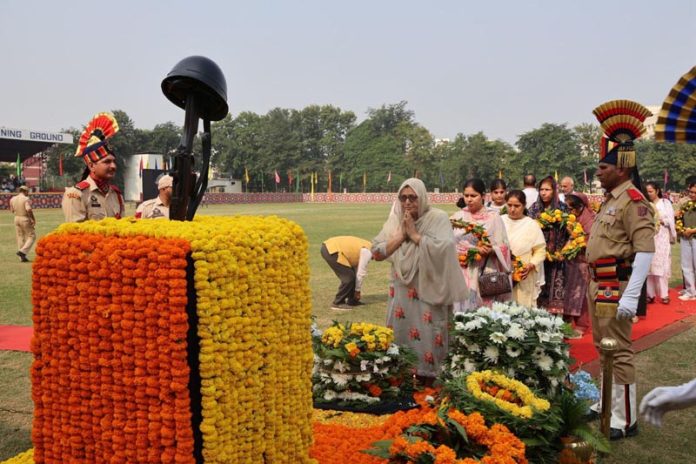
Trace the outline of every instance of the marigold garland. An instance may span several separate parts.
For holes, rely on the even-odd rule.
[[[311,441],[311,380],[312,357],[310,331],[311,301],[308,283],[307,240],[300,226],[278,217],[244,217],[197,217],[193,222],[108,220],[63,225],[39,243],[34,271],[35,340],[34,397],[38,402],[34,432],[36,459],[66,461],[82,459],[93,463],[103,459],[95,453],[107,453],[112,462],[193,462],[186,354],[186,256],[189,251],[195,268],[193,277],[197,300],[203,441],[204,462],[212,463],[272,461],[299,463],[309,462],[308,451]]]
[[[678,235],[683,235],[685,228],[683,220],[684,213],[689,212],[696,209],[696,201],[689,200],[681,206],[679,210],[675,214],[675,228]]]
[[[527,418],[531,418],[535,411],[547,411],[550,407],[549,401],[535,396],[531,390],[523,383],[498,373],[488,370],[469,373],[466,382],[469,392],[478,399],[492,402],[502,409],[516,416]]]
[[[34,449],[32,448],[19,454],[7,460],[3,461],[0,464],[34,464]]]
[[[466,234],[472,234],[477,240],[477,247],[482,246],[490,246],[491,244],[487,231],[483,225],[478,224],[456,219],[450,219],[450,222],[453,228],[464,230]],[[465,254],[459,254],[458,257],[460,266],[466,267],[482,259],[482,257],[477,248],[469,248]]]

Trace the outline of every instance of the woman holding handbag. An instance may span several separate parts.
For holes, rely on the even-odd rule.
[[[470,292],[469,299],[454,304],[454,312],[467,312],[490,304],[494,301],[510,301],[512,297],[511,264],[510,250],[504,226],[500,216],[496,211],[489,210],[484,206],[485,186],[482,180],[474,178],[466,181],[463,187],[463,197],[456,205],[463,209],[450,217],[453,227],[462,272]]]

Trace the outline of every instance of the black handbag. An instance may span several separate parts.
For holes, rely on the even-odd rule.
[[[478,279],[479,289],[479,295],[483,297],[490,297],[512,292],[512,288],[510,274],[509,272],[500,271],[496,271],[485,273],[486,266],[488,259],[488,255],[484,262]]]

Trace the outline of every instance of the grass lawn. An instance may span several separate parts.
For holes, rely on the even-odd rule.
[[[329,308],[338,285],[338,280],[320,256],[319,250],[323,240],[334,235],[354,235],[372,239],[379,231],[389,211],[389,205],[317,204],[289,204],[235,205],[219,205],[200,208],[199,215],[272,214],[289,218],[303,227],[309,238],[313,313],[320,327],[326,327],[333,319],[340,320],[368,321],[383,324],[385,319],[389,263],[372,262],[369,267],[369,274],[363,285],[363,306],[349,312],[336,313]],[[32,407],[29,376],[31,354],[0,351],[0,461],[31,447],[31,419]],[[672,414],[663,430],[657,430],[645,425],[636,439],[624,441],[617,445],[611,457],[601,461],[608,463],[657,463],[690,462],[696,453],[696,442],[690,437],[696,428],[696,413],[686,411]],[[0,282],[0,324],[31,325],[31,265],[20,263],[15,254],[16,248],[12,215],[3,211],[0,216],[0,259],[3,263],[4,278]],[[661,345],[637,356],[639,375],[639,398],[655,386],[680,383],[689,380],[694,376],[696,332],[693,328]],[[36,210],[39,238],[52,230],[63,220],[61,210]],[[673,249],[673,283],[680,278],[678,244]],[[454,205],[440,206],[450,213],[457,209]],[[133,214],[134,206],[129,204],[128,213]],[[33,250],[28,257],[33,260]]]

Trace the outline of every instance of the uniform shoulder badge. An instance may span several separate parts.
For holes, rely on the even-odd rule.
[[[82,181],[78,183],[74,186],[79,190],[84,190],[89,188],[90,187],[90,183],[87,181]]]
[[[637,189],[633,188],[627,190],[627,192],[632,201],[636,202],[639,201],[643,200],[645,198],[641,192]]]
[[[71,199],[81,199],[82,195],[81,191],[76,188],[67,188],[65,192],[65,197]]]

